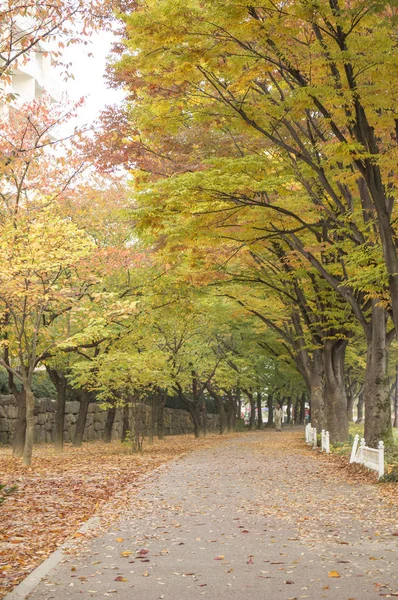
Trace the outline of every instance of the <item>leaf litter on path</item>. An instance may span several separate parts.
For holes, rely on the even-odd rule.
[[[217,445],[225,440],[215,433],[203,440],[196,440],[190,436],[174,436],[147,446],[141,454],[131,454],[129,447],[118,442],[107,444],[100,442],[85,443],[82,448],[74,448],[68,443],[63,454],[58,456],[51,445],[35,446],[32,467],[24,468],[19,460],[12,457],[10,448],[0,448],[0,463],[1,483],[7,485],[17,485],[17,490],[1,505],[0,542],[0,600],[4,596],[71,536],[79,540],[87,538],[88,534],[77,532],[82,523],[107,506],[111,500],[115,505],[106,517],[112,521],[118,513],[126,508],[126,498],[118,500],[118,496],[130,485],[139,485],[140,479],[171,460],[193,451]],[[117,542],[122,543],[122,538],[117,538]],[[107,593],[116,593],[112,590]]]

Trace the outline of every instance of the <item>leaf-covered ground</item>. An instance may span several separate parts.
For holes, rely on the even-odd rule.
[[[27,469],[22,467],[19,460],[12,458],[10,448],[0,448],[0,485],[17,485],[17,491],[7,496],[0,506],[0,599],[68,538],[74,534],[82,523],[113,499],[128,485],[174,458],[196,449],[207,447],[220,443],[220,436],[212,435],[204,440],[196,440],[190,436],[174,436],[150,446],[146,446],[142,454],[131,454],[129,446],[116,442],[111,444],[89,443],[78,449],[67,445],[62,456],[56,455],[51,445],[42,445],[34,448],[33,466]]]
[[[202,598],[226,600],[261,600],[265,598],[283,600],[372,600],[398,596],[398,498],[392,487],[376,485],[372,474],[350,466],[340,457],[323,456],[307,448],[303,440],[303,432],[287,430],[280,433],[267,431],[242,434],[189,454],[148,477],[143,486],[128,486],[101,510],[101,523],[90,538],[77,538],[73,548],[29,596],[30,600],[76,600],[88,600],[111,597],[127,600],[135,598],[174,600],[192,600]],[[115,512],[119,515],[112,522],[111,517]]]

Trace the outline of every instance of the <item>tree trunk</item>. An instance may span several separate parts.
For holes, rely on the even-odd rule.
[[[304,392],[301,394],[300,403],[300,412],[299,421],[300,425],[304,425],[305,421],[305,408],[306,396]]]
[[[156,419],[156,402],[155,395],[152,391],[150,398],[150,419],[149,423],[148,440],[148,444],[153,444],[154,442],[154,435]]]
[[[19,393],[17,390],[15,385],[13,391],[13,392],[17,405],[17,417],[12,439],[12,452],[13,456],[19,458],[23,456],[25,444],[26,424],[26,396],[24,388]]]
[[[255,421],[257,420],[255,418],[256,404],[253,393],[248,391],[245,391],[246,394],[249,400],[250,406],[250,407],[249,430],[252,431],[256,429]]]
[[[193,422],[195,438],[199,438],[204,437],[203,426],[203,422],[201,412],[199,408],[191,403],[188,406],[188,410],[191,416]]]
[[[325,404],[325,384],[326,386],[325,377],[324,350],[313,350],[310,368],[309,379],[309,386],[311,413],[311,422],[312,426],[317,428],[317,430],[327,429],[327,420]]]
[[[354,396],[352,392],[352,390],[348,390],[347,393],[347,418],[348,422],[354,422],[353,414],[354,400]]]
[[[81,390],[80,397],[79,413],[78,414],[75,433],[72,445],[75,447],[81,447],[83,442],[83,438],[87,416],[90,399],[89,393],[85,390]]]
[[[142,441],[143,433],[141,430],[141,423],[142,419],[141,408],[141,402],[139,398],[132,397],[131,402],[133,418],[133,425],[134,433],[132,441],[132,452],[139,452],[142,448]]]
[[[237,401],[237,397],[233,391],[226,391],[227,399],[227,423],[228,433],[233,433],[236,429],[236,416],[238,408],[237,406],[238,402]]]
[[[159,440],[163,440],[165,436],[164,415],[164,410],[167,398],[167,393],[159,393],[158,413],[157,416],[157,432]]]
[[[348,438],[347,399],[345,390],[344,375],[344,367],[345,355],[347,344],[347,340],[327,340],[325,344],[324,354],[325,378],[326,414],[327,414],[327,427],[321,427],[328,430],[330,435],[330,442],[335,443],[346,442]],[[315,418],[312,416],[312,424]]]
[[[207,419],[207,409],[205,400],[203,399],[200,404],[200,408],[201,416],[202,421],[203,435],[206,436],[208,432]]]
[[[112,407],[108,408],[104,431],[104,442],[109,443],[111,442],[112,438],[112,431],[116,413],[116,406],[110,406]]]
[[[130,416],[130,403],[126,403],[123,408],[122,427],[121,441],[123,442],[126,441],[128,433],[131,431]]]
[[[273,394],[268,394],[267,400],[268,414],[268,418],[267,427],[272,427],[273,425]]]
[[[227,417],[225,409],[224,400],[222,396],[209,384],[207,384],[206,387],[209,393],[215,400],[220,421],[219,430],[220,428],[220,434],[226,433],[227,429]]]
[[[394,399],[394,421],[393,426],[394,428],[398,428],[398,362],[396,365],[396,381]]]
[[[388,346],[386,333],[387,325],[387,312],[377,304],[378,300],[372,300],[372,312],[370,332],[367,341],[367,358],[364,395],[365,411],[365,439],[368,446],[376,448],[380,440],[387,442],[392,441],[391,407],[389,391],[387,367],[388,353]]]
[[[289,396],[287,400],[287,424],[291,424],[292,419],[291,418],[291,414],[292,400],[290,396]]]
[[[260,391],[258,391],[257,394],[257,427],[259,430],[263,429],[262,409],[262,395]]]
[[[363,423],[364,421],[364,388],[363,385],[358,395],[357,412],[357,423]]]
[[[293,417],[294,423],[296,426],[299,422],[300,408],[300,399],[297,395],[296,398],[294,406],[294,412]]]
[[[217,407],[220,420],[220,426],[219,424],[220,434],[224,434],[226,433],[228,428],[227,421],[227,417],[223,400],[222,399],[220,403],[217,402]]]
[[[65,413],[66,401],[67,381],[63,372],[49,367],[46,367],[49,376],[57,391],[57,403],[55,417],[55,425],[54,430],[55,436],[54,445],[56,453],[62,453],[64,444],[64,431]]]
[[[22,462],[23,466],[30,466],[32,457],[33,446],[34,440],[34,433],[35,425],[34,414],[35,400],[33,392],[29,385],[24,384],[25,391],[26,405],[26,427],[25,442]]]

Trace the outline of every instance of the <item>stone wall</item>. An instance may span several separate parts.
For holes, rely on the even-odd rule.
[[[54,441],[54,423],[56,404],[54,400],[47,398],[36,399],[35,416],[35,441],[39,443]],[[7,444],[11,442],[17,414],[17,406],[13,395],[0,396],[0,444]],[[165,435],[171,435],[193,433],[192,421],[187,411],[165,408],[164,413]],[[96,402],[89,405],[84,437],[85,441],[99,440],[103,438],[107,411],[102,410]],[[65,442],[72,441],[74,436],[79,408],[79,401],[66,402],[65,427]],[[111,437],[120,440],[122,429],[122,413],[117,409]],[[140,429],[144,430],[146,423],[149,423],[150,411],[149,406],[144,405],[140,415],[141,423]],[[208,418],[208,431],[218,431],[219,416],[210,414]],[[157,423],[155,423],[155,435],[156,431]]]

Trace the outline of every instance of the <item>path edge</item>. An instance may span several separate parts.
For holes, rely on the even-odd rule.
[[[58,548],[54,551],[2,599],[5,600],[26,600],[43,579],[60,563],[65,556],[65,552],[77,541],[73,538],[77,538],[79,533],[85,535],[97,526],[101,522],[100,514],[93,516],[82,524],[80,528]],[[136,481],[128,485],[135,488],[140,484],[145,484],[145,481],[155,476],[172,462],[182,457],[179,456],[161,465],[149,473],[145,474]]]

